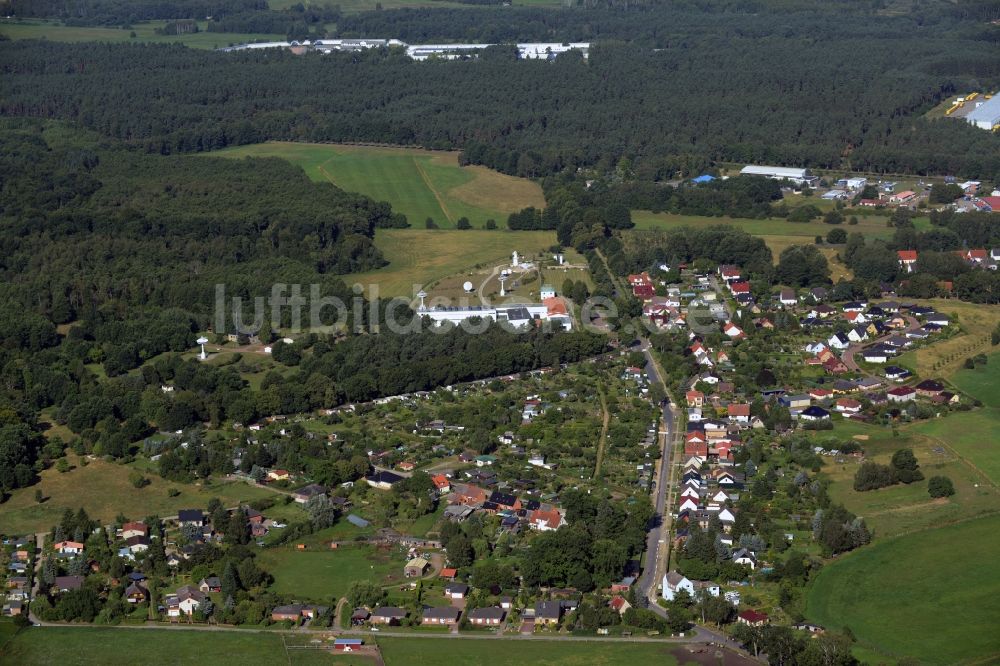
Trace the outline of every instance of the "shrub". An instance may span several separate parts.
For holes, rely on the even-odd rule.
[[[955,494],[953,483],[949,477],[943,476],[935,476],[930,478],[928,485],[928,489],[929,495],[933,498],[947,497]]]

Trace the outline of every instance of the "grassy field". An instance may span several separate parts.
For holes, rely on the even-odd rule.
[[[997,436],[1000,431],[1000,409],[990,407],[967,413],[956,414],[948,418],[921,423],[914,426],[913,430],[926,436],[933,441],[941,443],[949,447],[966,460],[968,464],[987,477],[996,485],[1000,484],[1000,441]],[[996,390],[997,377],[994,381],[992,389]]]
[[[654,663],[665,666],[678,663],[672,652],[677,647],[673,645],[581,642],[505,641],[501,649],[491,640],[471,640],[380,638],[378,643],[387,666],[428,666],[442,664],[505,666],[520,666],[524,664],[545,664],[549,666],[630,666],[637,663]]]
[[[74,43],[88,41],[119,42],[180,43],[193,48],[213,49],[251,41],[273,41],[286,39],[284,35],[260,34],[211,33],[205,31],[206,22],[199,21],[201,32],[183,35],[159,35],[155,33],[156,28],[162,27],[164,21],[155,21],[136,24],[129,29],[110,27],[81,27],[65,26],[55,22],[39,20],[8,21],[0,21],[0,33],[13,40],[26,39],[47,39],[53,41]],[[130,37],[134,30],[136,37]]]
[[[344,276],[345,281],[360,283],[366,286],[366,293],[370,294],[369,284],[378,284],[379,295],[414,297],[413,284],[420,285],[430,293],[428,286],[439,280],[490,262],[505,259],[516,249],[522,257],[528,257],[556,244],[555,232],[531,231],[475,231],[407,229],[397,230],[391,229],[376,231],[375,243],[381,250],[390,264],[382,269]]]
[[[380,551],[370,546],[344,546],[336,550],[313,548],[300,552],[292,546],[262,550],[258,557],[259,564],[274,576],[275,581],[270,589],[276,593],[294,595],[298,598],[326,602],[344,595],[354,580],[371,580],[387,585],[403,579],[403,559],[394,551]]]
[[[504,226],[508,214],[528,206],[545,207],[540,185],[529,180],[507,176],[479,166],[459,167],[457,152],[427,151],[419,149],[276,142],[231,148],[211,155],[232,157],[262,156],[283,158],[302,167],[313,180],[332,182],[346,191],[363,193],[377,200],[390,202],[395,210],[406,215],[412,227],[423,229],[425,221],[430,216],[441,229],[452,228],[460,217],[467,217],[475,227],[482,227],[488,218]]]
[[[823,625],[840,628],[848,626],[862,643],[894,656],[912,656],[927,664],[994,663],[1000,656],[1000,634],[996,631],[995,618],[1000,617],[1000,566],[995,554],[1000,542],[1000,517],[991,517],[917,533],[878,543],[849,555],[823,569],[809,591],[807,617]]]
[[[665,213],[653,213],[649,211],[633,211],[632,216],[637,229],[666,229],[684,226],[716,225],[721,224],[737,226],[754,235],[765,236],[793,236],[813,239],[818,235],[825,236],[831,230],[839,227],[818,221],[803,223],[790,222],[783,219],[768,219],[762,220],[725,217],[711,217]],[[858,216],[859,224],[838,226],[849,233],[860,232],[871,238],[890,238],[894,230],[886,227],[886,216]],[[921,229],[928,220],[918,217],[914,225]]]
[[[1000,351],[988,355],[988,363],[984,366],[980,366],[973,370],[963,368],[954,372],[950,378],[953,384],[962,391],[977,398],[985,405],[989,407],[1000,408],[1000,370],[997,369],[1000,364]]]
[[[85,468],[74,455],[68,456],[74,467],[69,472],[59,473],[54,467],[42,472],[40,484],[13,491],[10,498],[0,508],[0,533],[22,533],[46,531],[59,520],[65,508],[85,508],[92,518],[109,524],[120,512],[137,519],[152,514],[175,515],[178,509],[204,507],[212,497],[218,497],[228,506],[267,496],[274,496],[271,492],[239,482],[213,484],[208,487],[166,481],[157,475],[147,475],[151,484],[141,489],[135,489],[129,480],[130,467],[94,459]],[[40,489],[46,500],[40,504],[35,501],[35,489]],[[175,497],[169,497],[167,491],[174,487],[181,493]]]
[[[946,299],[918,300],[921,305],[930,305],[938,311],[958,319],[962,334],[901,355],[897,361],[915,370],[918,375],[925,377],[942,377],[949,380],[961,369],[966,358],[991,351],[990,342],[990,334],[1000,322],[1000,308]],[[988,366],[985,372],[996,372]],[[993,397],[1000,388],[994,388]]]
[[[949,499],[931,499],[927,491],[927,480],[865,492],[853,491],[853,480],[859,464],[854,458],[840,465],[828,458],[822,474],[831,481],[829,492],[833,499],[864,519],[874,531],[877,539],[925,529],[997,511],[1000,507],[1000,491],[979,467],[979,460],[990,462],[969,447],[959,445],[960,437],[950,437],[944,441],[928,434],[935,431],[951,432],[957,429],[968,429],[968,442],[982,441],[984,447],[989,439],[986,423],[979,423],[982,411],[958,414],[900,429],[900,435],[895,437],[889,429],[850,423],[852,430],[834,430],[838,437],[859,435],[869,438],[862,441],[867,458],[887,465],[895,451],[901,448],[912,448],[925,476],[944,475],[952,479],[957,493]]]
[[[76,666],[103,666],[107,664],[144,666],[153,663],[232,665],[236,666],[251,663],[271,666],[327,663],[339,666],[358,666],[372,662],[361,657],[334,656],[324,651],[286,649],[281,635],[267,632],[218,632],[144,629],[138,630],[98,627],[57,627],[23,631],[0,651],[0,663],[42,666],[72,664]]]

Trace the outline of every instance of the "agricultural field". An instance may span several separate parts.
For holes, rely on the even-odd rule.
[[[988,363],[984,366],[979,366],[973,370],[963,368],[954,372],[950,379],[955,386],[962,391],[980,400],[984,405],[994,408],[1000,408],[1000,369],[1000,351],[988,355]]]
[[[384,297],[401,296],[413,298],[415,294],[414,284],[421,287],[431,294],[435,283],[451,276],[461,275],[463,279],[472,279],[477,270],[506,260],[515,249],[527,259],[540,253],[556,243],[555,232],[539,231],[498,231],[494,232],[446,230],[428,231],[424,229],[381,229],[376,232],[375,242],[390,264],[382,269],[343,276],[346,283],[359,283],[365,286],[366,294],[371,295],[371,285],[378,284],[378,294]]]
[[[378,644],[386,666],[427,666],[449,663],[471,666],[488,664],[492,666],[520,666],[524,664],[545,664],[549,666],[628,666],[638,663],[654,663],[666,666],[678,663],[672,653],[678,648],[675,644],[596,642],[505,641],[499,650],[493,640],[473,640],[378,638]]]
[[[253,655],[252,663],[267,665],[334,663],[340,665],[369,663],[362,660],[335,660],[330,654],[307,650],[286,650],[281,635],[275,633],[248,631],[209,632],[160,629],[136,629],[101,627],[49,627],[22,631],[0,651],[0,662],[38,666],[64,664],[79,666],[114,664],[139,666],[154,662],[150,655],[170,655],[169,663],[184,664],[242,665],[247,663],[247,655]]]
[[[113,27],[91,26],[66,26],[56,22],[41,20],[23,20],[15,21],[7,20],[0,22],[0,34],[13,40],[26,39],[46,39],[51,41],[77,43],[87,41],[153,43],[180,43],[192,48],[213,49],[225,47],[230,45],[254,41],[272,41],[285,39],[285,35],[263,34],[212,33],[205,31],[206,21],[198,21],[201,32],[184,35],[159,35],[154,31],[163,25],[165,21],[154,21],[135,24],[129,29]],[[131,37],[132,31],[137,36]]]
[[[863,647],[894,657],[912,656],[927,664],[991,663],[1000,656],[1000,635],[995,630],[994,618],[1000,616],[1000,574],[995,553],[1000,541],[1000,515],[920,532],[880,542],[845,556],[822,570],[810,589],[806,615],[812,620],[825,626],[839,628],[849,626]]]
[[[989,407],[971,412],[955,414],[948,418],[921,423],[913,426],[914,432],[919,432],[929,439],[953,450],[967,461],[968,465],[989,479],[995,486],[1000,485],[1000,442],[997,437],[1000,427],[1000,409]],[[996,378],[994,378],[993,390],[996,390]]]
[[[888,428],[859,425],[851,430],[840,430],[840,423],[835,429],[836,436],[861,436],[867,459],[887,465],[896,449],[912,448],[925,478],[937,475],[949,476],[955,484],[956,494],[949,498],[931,499],[927,491],[927,480],[859,493],[853,489],[853,479],[859,465],[858,459],[848,458],[841,464],[828,457],[822,475],[831,481],[829,492],[833,500],[865,519],[877,539],[929,528],[995,512],[1000,506],[1000,489],[980,470],[967,460],[968,449],[954,445],[959,440],[954,437],[942,440],[924,434],[932,429],[954,432],[958,423],[977,418],[982,412],[954,413],[945,418],[901,428],[897,437]],[[986,441],[970,435],[970,441]],[[824,440],[821,434],[816,440]]]
[[[216,483],[207,487],[194,484],[175,483],[143,470],[150,483],[142,488],[136,489],[128,478],[134,467],[106,462],[100,459],[91,460],[85,467],[74,454],[69,454],[68,459],[73,469],[62,474],[53,467],[42,472],[40,483],[30,487],[14,490],[0,509],[0,533],[24,533],[46,531],[59,520],[65,508],[84,508],[93,519],[109,524],[123,511],[133,518],[141,518],[153,514],[162,516],[175,515],[180,508],[204,507],[212,497],[219,497],[227,507],[275,494],[270,491],[240,482]],[[45,501],[38,503],[35,498],[36,489],[41,491]],[[169,497],[167,491],[172,488],[180,492],[176,497]]]
[[[964,362],[968,357],[990,352],[990,334],[1000,322],[1000,308],[947,299],[917,300],[920,305],[933,306],[937,311],[950,316],[958,321],[962,334],[935,343],[898,356],[898,363],[914,370],[922,377],[939,377],[950,380],[961,369]],[[996,398],[997,383],[992,382],[992,393],[983,399]],[[988,366],[981,372],[990,373],[992,369]],[[984,386],[989,382],[979,382]]]
[[[508,214],[528,206],[545,207],[540,185],[530,180],[504,175],[480,166],[459,167],[457,152],[429,151],[423,149],[278,142],[269,142],[224,150],[211,155],[231,157],[279,157],[301,166],[313,180],[330,182],[347,191],[362,193],[376,200],[389,202],[395,210],[406,215],[412,227],[423,229],[427,218],[432,218],[440,229],[453,228],[460,217],[467,217],[474,227],[482,227],[489,218],[504,228]]]
[[[358,580],[370,580],[386,585],[396,583],[403,579],[403,556],[395,550],[384,550],[369,546],[352,546],[346,545],[334,550],[317,545],[303,551],[297,550],[293,545],[262,550],[257,558],[259,565],[274,576],[274,583],[270,588],[274,593],[294,595],[298,598],[327,603],[346,594],[351,583]]]
[[[736,226],[751,234],[761,236],[797,236],[811,241],[818,235],[825,236],[831,229],[841,228],[848,232],[860,232],[869,238],[890,238],[894,230],[886,227],[886,217],[878,215],[858,216],[859,225],[829,225],[818,220],[806,223],[797,223],[778,218],[764,220],[723,217],[713,217],[667,213],[656,213],[638,210],[631,213],[637,229],[666,229],[684,226],[718,225],[720,224]],[[914,222],[917,229],[929,225],[927,218],[915,218]]]

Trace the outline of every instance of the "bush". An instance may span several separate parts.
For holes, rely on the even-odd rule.
[[[955,494],[953,483],[948,476],[935,476],[930,478],[928,485],[928,489],[929,495],[933,498],[947,497]]]

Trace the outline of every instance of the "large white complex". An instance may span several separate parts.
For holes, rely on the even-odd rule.
[[[412,59],[420,61],[431,58],[448,59],[476,56],[481,51],[496,44],[439,44],[409,45],[397,39],[321,39],[313,41],[305,41],[247,43],[223,48],[222,51],[232,51],[275,48],[293,49],[297,52],[312,50],[324,53],[337,52],[352,52],[375,48],[398,46],[405,47],[407,53]],[[573,50],[579,51],[585,59],[589,53],[589,43],[520,43],[516,45],[521,59],[540,59],[551,60],[563,53]]]
[[[965,117],[966,121],[973,125],[982,129],[991,130],[1000,126],[1000,95],[996,95],[991,99],[985,100],[969,113]]]
[[[811,174],[808,169],[778,167],[774,166],[767,166],[747,165],[741,171],[741,175],[756,175],[763,176],[774,179],[786,179],[799,185],[807,184],[811,186],[817,183],[819,179]]]
[[[572,329],[572,320],[566,313],[565,307],[559,307],[552,303],[546,304],[511,304],[492,307],[475,306],[463,307],[434,307],[418,309],[417,314],[422,317],[427,317],[436,324],[441,325],[447,323],[457,324],[473,318],[490,319],[499,323],[505,323],[515,328],[521,328],[543,322],[549,322],[560,325],[567,330]]]

